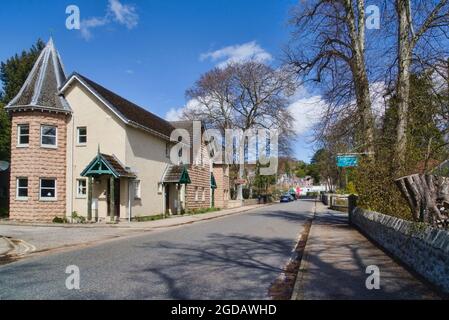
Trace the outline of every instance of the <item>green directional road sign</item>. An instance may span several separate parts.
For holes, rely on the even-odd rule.
[[[343,168],[353,167],[357,167],[358,165],[358,156],[356,155],[340,155],[342,156],[337,156],[337,166]]]

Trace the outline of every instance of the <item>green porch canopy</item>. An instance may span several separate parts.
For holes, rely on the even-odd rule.
[[[129,170],[130,169],[123,166],[115,156],[114,156],[99,153],[89,164],[83,171],[81,174],[82,177],[94,177],[103,175],[107,175],[112,176],[115,178],[127,177],[128,178],[133,178],[137,177]]]
[[[183,169],[179,183],[180,184],[191,184],[191,180],[187,169],[184,165]]]
[[[163,179],[162,178],[163,183],[167,183],[186,184],[191,184],[191,180],[187,167],[183,165],[173,165],[169,166],[164,174]]]
[[[211,188],[213,189],[217,189],[217,185],[216,180],[212,172],[211,174]]]

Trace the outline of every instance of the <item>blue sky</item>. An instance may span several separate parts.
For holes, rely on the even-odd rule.
[[[297,0],[146,0],[73,0],[69,1],[53,0],[15,0],[2,3],[0,14],[0,33],[3,44],[0,48],[0,62],[28,47],[40,38],[46,41],[52,35],[63,60],[67,72],[77,71],[147,109],[163,117],[173,117],[179,109],[186,105],[185,91],[205,72],[228,59],[243,59],[248,53],[276,66],[282,56],[282,50],[289,38],[288,13]],[[65,26],[67,16],[65,12],[68,5],[79,6],[83,30],[68,30]],[[306,141],[308,135],[305,129],[300,129],[303,133],[295,148],[297,158],[309,160],[314,151]],[[313,100],[305,90],[300,90],[296,104],[300,106]]]

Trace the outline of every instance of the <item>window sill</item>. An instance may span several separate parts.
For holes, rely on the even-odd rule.
[[[87,144],[77,144],[74,146],[79,147],[87,147]]]
[[[41,145],[41,148],[46,149],[51,149],[55,150],[59,148],[57,146],[45,145]]]
[[[23,149],[25,148],[29,148],[29,145],[18,145],[15,147]]]
[[[56,202],[59,201],[55,198],[40,198],[39,201],[42,202]]]
[[[77,199],[87,199],[87,196],[78,196],[78,195],[74,198]]]
[[[18,197],[14,199],[17,201],[19,201],[23,202],[28,201],[29,198],[27,197],[28,198],[23,197],[23,198]]]

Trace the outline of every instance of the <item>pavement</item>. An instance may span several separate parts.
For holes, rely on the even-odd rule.
[[[438,295],[430,288],[397,263],[355,229],[349,226],[347,214],[329,210],[323,204],[318,204],[316,215],[312,225],[303,256],[292,299],[297,300],[334,300],[355,299],[360,300],[389,299],[439,299]],[[380,290],[368,290],[365,283],[370,274],[366,273],[367,266],[378,266],[380,273]]]
[[[243,207],[196,215],[176,216],[166,219],[154,221],[140,222],[131,222],[123,221],[118,224],[108,224],[104,223],[92,224],[69,224],[63,225],[59,224],[19,223],[11,221],[9,222],[4,221],[0,223],[0,257],[8,251],[11,255],[15,255],[15,250],[11,252],[11,248],[7,249],[7,244],[14,244],[1,237],[7,237],[15,242],[19,242],[31,248],[25,252],[29,254],[33,252],[37,253],[51,250],[72,248],[72,247],[93,245],[105,241],[122,237],[132,236],[146,232],[178,227],[189,224],[221,218],[231,215],[240,214],[244,213],[248,211],[266,206],[267,205],[253,205]],[[18,247],[13,245],[13,249]]]
[[[0,299],[158,299],[269,299],[269,289],[282,273],[292,257],[292,253],[306,223],[313,215],[313,202],[298,201],[285,204],[279,204],[253,209],[243,214],[237,214],[215,219],[202,221],[172,228],[162,228],[149,231],[141,234],[109,241],[95,245],[33,256],[0,267]],[[80,290],[68,290],[65,285],[67,277],[66,267],[76,265],[80,271]],[[102,229],[95,229],[96,233]]]

